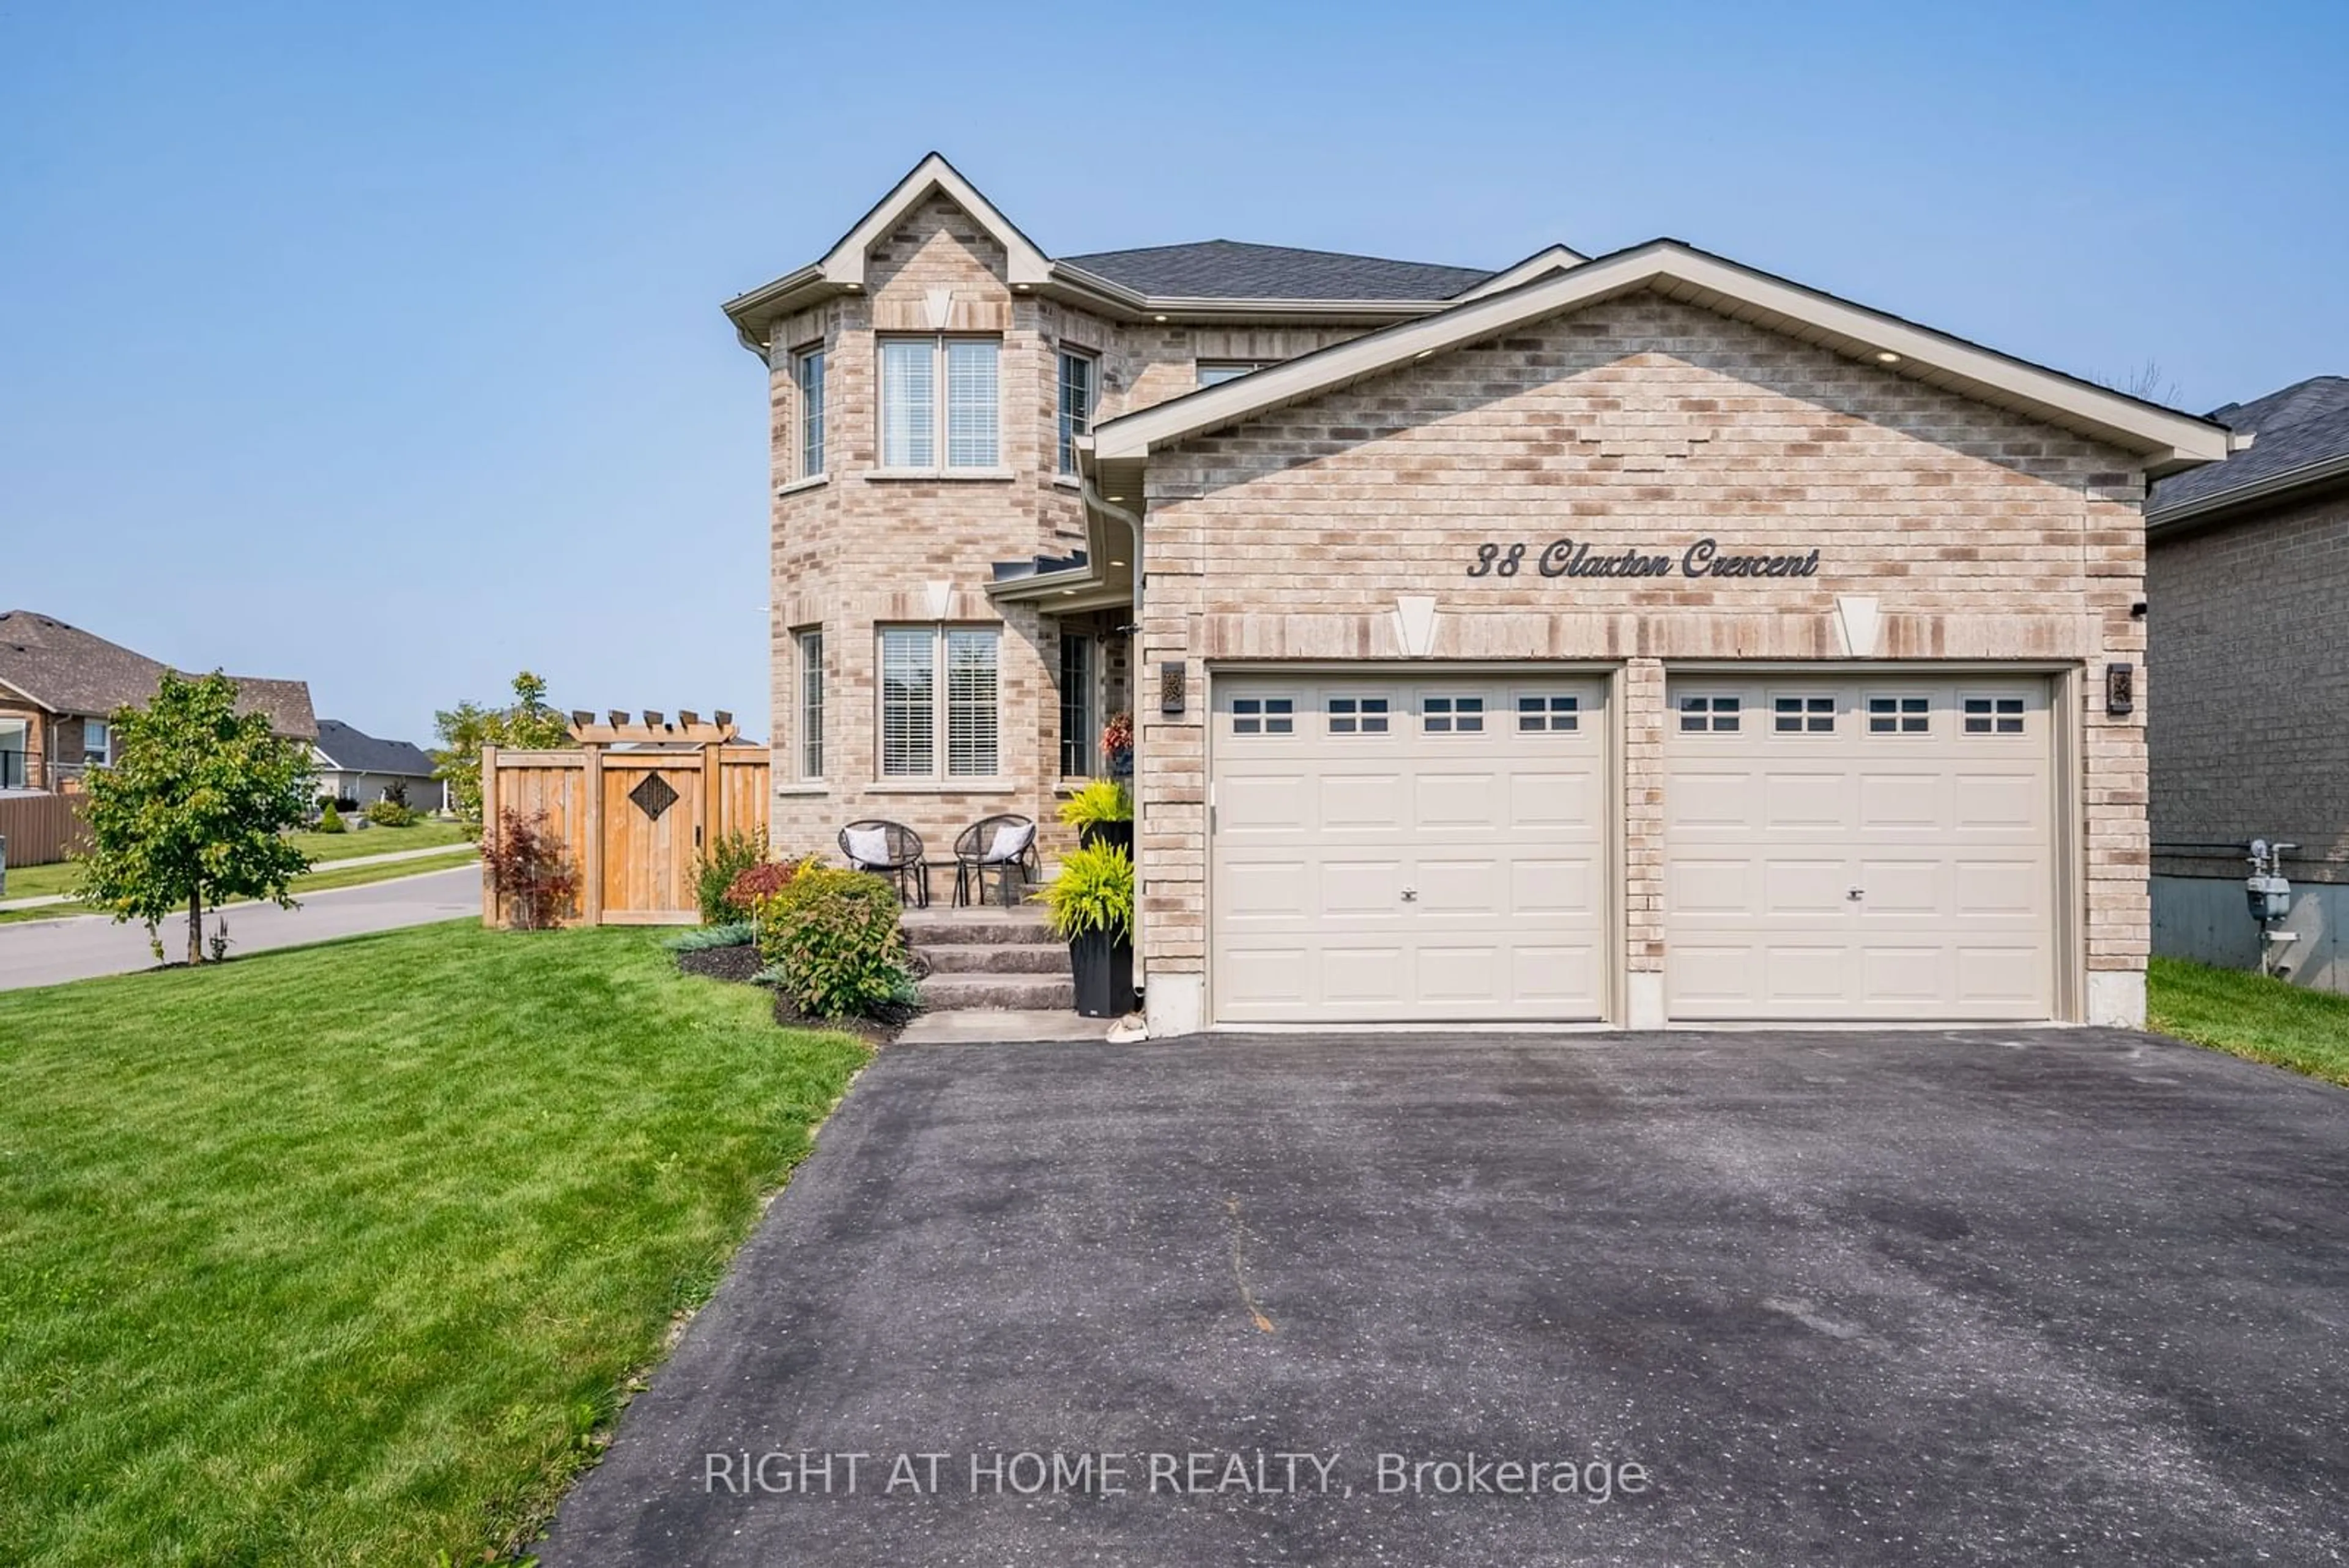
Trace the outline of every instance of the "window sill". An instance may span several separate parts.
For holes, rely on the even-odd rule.
[[[957,483],[1008,483],[1017,478],[1015,472],[1008,468],[958,468],[902,469],[874,468],[864,472],[862,476],[865,481],[878,483],[905,482]]]
[[[1081,478],[1074,473],[1057,473],[1052,477],[1051,483],[1057,487],[1073,492],[1081,491]]]
[[[966,794],[1007,795],[1017,794],[1019,786],[1013,781],[999,777],[945,780],[901,779],[878,780],[867,786],[865,793],[869,794]]]
[[[796,781],[777,786],[773,793],[779,796],[809,796],[821,795],[829,793],[829,785],[822,781]]]
[[[800,478],[779,486],[775,493],[779,496],[787,495],[825,485],[829,483],[830,476],[828,472],[821,472]]]

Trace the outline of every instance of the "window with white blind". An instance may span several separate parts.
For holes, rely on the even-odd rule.
[[[800,631],[796,636],[799,661],[799,696],[800,776],[806,780],[821,780],[823,775],[824,705],[823,635],[820,629]]]
[[[1196,384],[1202,388],[1223,384],[1279,361],[1240,360],[1211,361],[1203,360],[1195,363]]]
[[[1095,399],[1098,363],[1092,354],[1063,350],[1058,358],[1057,444],[1058,472],[1070,475],[1076,472],[1074,439],[1088,432]]]
[[[990,628],[893,627],[881,629],[880,772],[886,778],[994,777],[999,772],[999,630]]]
[[[880,345],[881,462],[884,469],[991,469],[1000,464],[999,369],[999,343],[993,338],[885,338]]]
[[[824,472],[825,396],[825,352],[821,344],[797,351],[792,359],[793,379],[798,397],[798,414],[799,478],[811,478]]]

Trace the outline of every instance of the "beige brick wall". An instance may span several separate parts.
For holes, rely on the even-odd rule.
[[[771,836],[781,853],[836,852],[836,831],[848,821],[873,816],[903,822],[922,835],[932,859],[949,860],[954,835],[981,816],[1009,811],[1043,822],[1048,856],[1066,841],[1053,816],[1059,780],[1058,620],[1030,607],[998,607],[986,594],[992,562],[1082,548],[1086,537],[1079,490],[1057,473],[1057,356],[1062,343],[1096,353],[1101,360],[1101,419],[1193,389],[1198,358],[1283,358],[1352,335],[1357,329],[1253,329],[1120,325],[1011,290],[1001,247],[952,202],[939,196],[920,206],[869,253],[866,292],[776,323],[770,338],[771,520],[771,732],[777,793]],[[934,620],[927,587],[949,585],[948,621],[1002,625],[1001,775],[986,789],[927,787],[879,778],[874,706],[879,625]],[[878,463],[875,383],[877,336],[931,332],[931,293],[948,291],[947,332],[999,335],[1003,479],[869,478]],[[827,666],[823,781],[799,778],[797,632],[822,628]],[[800,471],[798,393],[791,373],[793,352],[816,344],[826,349],[826,467],[820,482]],[[1114,640],[1104,648],[1114,691],[1123,691],[1128,650]]]
[[[2126,456],[2085,440],[1658,296],[1619,299],[1370,381],[1152,457],[1142,666],[1185,659],[1200,697],[1179,720],[1143,713],[1146,962],[1152,975],[1199,972],[1205,950],[1205,666],[1215,659],[1401,658],[1392,612],[1399,593],[1438,597],[1437,659],[1589,659],[1625,667],[1627,960],[1635,972],[1661,967],[1660,778],[1665,670],[1671,659],[1842,658],[1836,596],[1874,595],[1885,617],[1878,658],[2078,662],[2097,677],[2106,659],[2141,658],[2143,627],[2128,614],[2142,587],[2141,487]],[[2090,970],[2139,971],[2147,946],[2145,758],[2140,719],[2108,719],[2083,680],[2085,957]],[[1607,547],[1680,548],[1704,535],[1733,551],[1821,550],[1816,576],[1717,581],[1684,577],[1543,579],[1530,554],[1562,535]],[[1465,576],[1477,540],[1526,541],[1526,567],[1514,577]]]
[[[2303,846],[2287,874],[2299,880],[2349,883],[2349,491],[2271,507],[2184,537],[2156,537],[2147,560],[2148,662],[2159,684],[2149,714],[2152,837],[2156,846],[2280,838]],[[2179,849],[2157,853],[2155,869],[2165,874],[2242,877],[2249,870],[2236,852]]]

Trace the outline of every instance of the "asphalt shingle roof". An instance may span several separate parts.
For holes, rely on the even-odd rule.
[[[0,680],[53,712],[68,715],[102,716],[121,706],[140,706],[152,698],[168,666],[40,612],[17,609],[0,613]],[[241,710],[265,713],[277,734],[306,739],[316,734],[316,726],[306,682],[233,676],[238,686]]]
[[[1494,275],[1486,270],[1223,240],[1076,254],[1057,259],[1155,298],[1366,300],[1436,300],[1448,298]]]
[[[409,776],[429,777],[433,772],[432,761],[421,749],[409,742],[374,738],[340,721],[319,720],[316,747],[338,771]]]
[[[2328,461],[2349,456],[2349,378],[2320,375],[2248,402],[2227,404],[2208,416],[2238,431],[2251,431],[2257,438],[2250,448],[2215,462],[2158,482],[2151,492],[2147,511],[2157,523],[2163,514],[2187,505],[2209,503],[2236,490],[2251,487]]]

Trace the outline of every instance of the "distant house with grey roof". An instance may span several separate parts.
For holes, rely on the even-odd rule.
[[[2314,376],[2253,400],[2214,409],[2209,417],[2255,439],[2225,460],[2160,480],[2147,500],[2148,726],[2155,951],[2248,968],[2258,961],[2259,939],[2243,895],[2244,846],[2253,837],[2296,844],[2282,867],[2296,889],[2279,960],[2292,979],[2349,992],[2349,376]]]
[[[434,768],[430,756],[411,742],[375,738],[340,721],[322,720],[311,749],[319,794],[365,805],[385,798],[397,786],[404,795],[406,804],[419,811],[443,809],[445,785],[433,777]]]
[[[141,706],[154,696],[168,665],[36,610],[0,611],[0,789],[58,790],[74,787],[88,767],[110,765],[115,753],[110,718],[118,709]],[[237,682],[241,710],[266,715],[274,732],[290,739],[312,742],[319,732],[305,681],[231,676]]]

